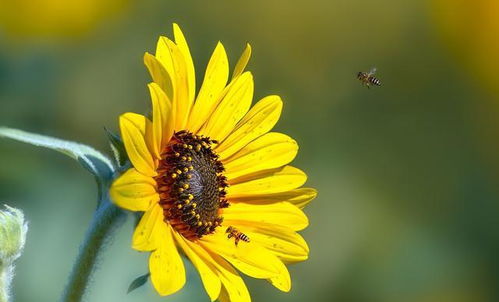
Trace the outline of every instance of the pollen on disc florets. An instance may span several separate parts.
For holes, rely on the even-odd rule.
[[[163,209],[165,222],[170,224],[187,239],[193,240],[213,232],[222,222],[223,218],[220,214],[219,209],[228,207],[230,203],[225,199],[227,183],[225,176],[223,176],[224,168],[217,155],[212,149],[212,145],[218,143],[205,136],[196,135],[184,130],[175,133],[162,154],[158,169],[158,174],[156,178],[157,186],[160,196],[159,203]]]

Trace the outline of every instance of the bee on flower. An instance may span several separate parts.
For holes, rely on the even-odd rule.
[[[227,236],[230,240],[230,238],[234,238],[234,242],[236,246],[238,245],[239,241],[243,241],[248,243],[250,242],[250,238],[245,234],[240,231],[234,227],[233,226],[229,226],[226,230]]]

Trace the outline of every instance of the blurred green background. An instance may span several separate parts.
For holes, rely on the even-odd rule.
[[[249,68],[255,75],[255,100],[268,94],[280,94],[286,102],[277,130],[295,137],[302,148],[295,164],[309,173],[308,185],[319,189],[319,197],[306,209],[311,225],[303,233],[311,248],[310,260],[290,267],[294,287],[289,295],[280,292],[264,281],[246,279],[254,301],[425,302],[499,301],[499,184],[499,6],[497,0],[469,1],[460,0],[410,1],[382,0],[256,1],[171,1],[153,0],[73,1],[51,0],[21,1],[0,0],[0,124],[82,142],[109,153],[103,126],[116,130],[118,115],[127,111],[144,113],[149,111],[148,75],[141,59],[145,51],[153,52],[159,34],[171,36],[171,22],[179,23],[189,41],[200,83],[208,58],[219,39],[225,44],[233,65],[248,40],[254,48]],[[6,140],[0,140],[0,201],[24,210],[30,224],[26,249],[18,264],[14,287],[15,301],[55,301],[59,297],[95,205],[96,190],[92,177],[73,161],[57,153]],[[128,219],[102,258],[87,301],[208,301],[197,274],[188,263],[188,282],[182,292],[161,299],[149,284],[127,295],[126,290],[131,280],[147,271],[147,255],[130,250],[133,219]],[[374,65],[384,86],[367,90],[355,79],[356,72],[368,70]]]

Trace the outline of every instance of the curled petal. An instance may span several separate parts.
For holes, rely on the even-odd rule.
[[[131,211],[146,211],[151,205],[159,200],[159,196],[156,191],[154,179],[139,172],[135,169],[131,168],[114,181],[110,189],[110,194],[111,198],[118,206]]]
[[[232,77],[233,79],[238,77],[244,70],[250,59],[251,55],[251,44],[247,43],[245,48],[234,69]]]
[[[140,172],[148,176],[156,176],[155,167],[155,163],[149,147],[151,140],[152,142],[151,135],[147,130],[151,128],[151,123],[148,119],[141,115],[133,113],[126,113],[120,116],[120,128],[123,141],[130,160],[135,168]]]

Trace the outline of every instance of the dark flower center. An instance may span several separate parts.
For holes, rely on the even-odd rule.
[[[211,147],[216,142],[206,137],[196,135],[184,130],[175,133],[163,152],[161,158],[156,179],[158,190],[160,194],[160,204],[163,209],[165,222],[170,224],[187,239],[194,240],[212,232],[220,225],[223,219],[219,213],[219,209],[228,207],[230,203],[225,199],[227,183],[223,175],[224,167]]]

